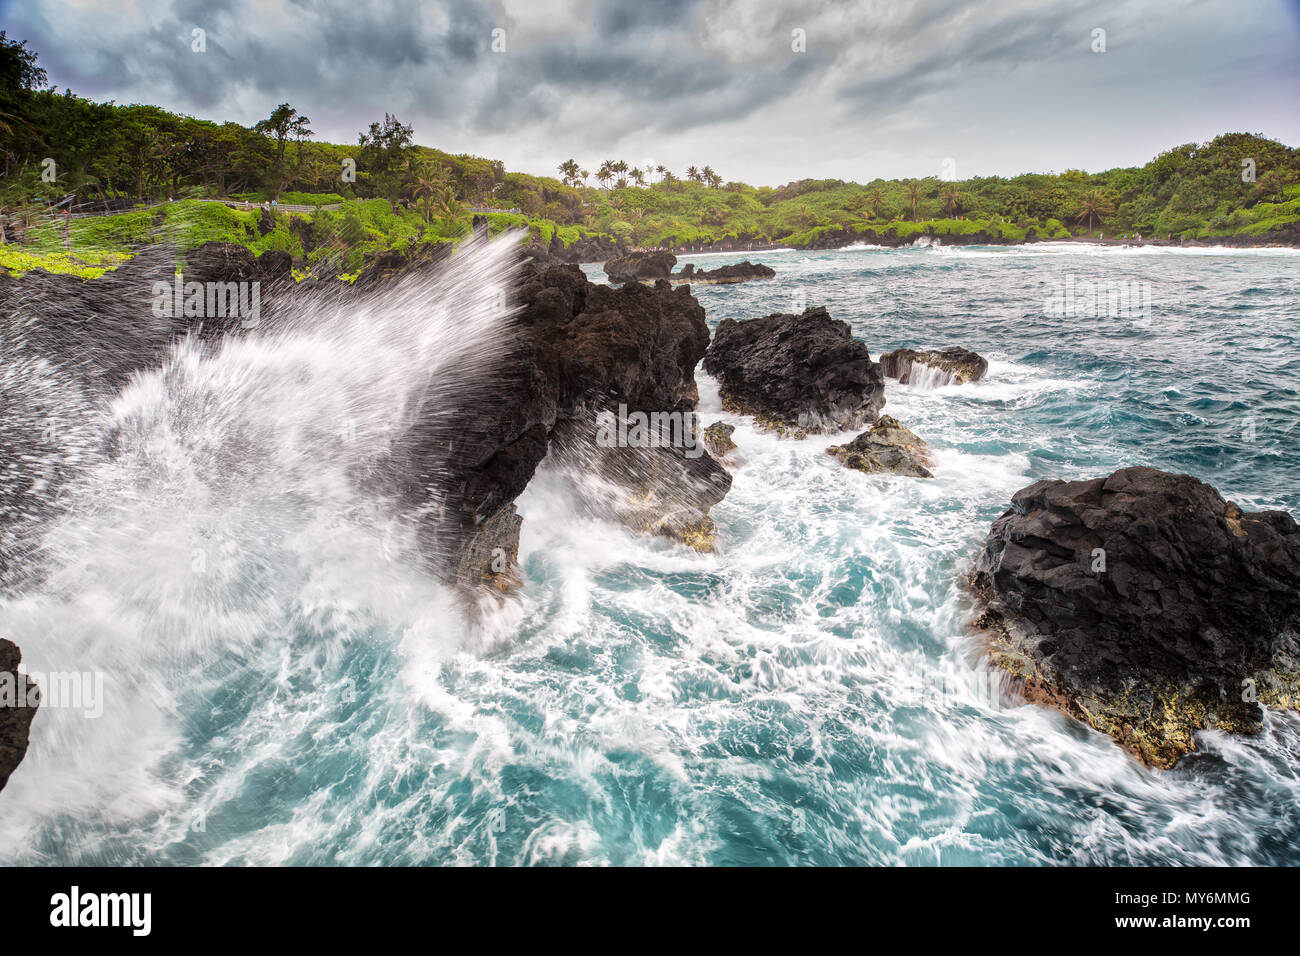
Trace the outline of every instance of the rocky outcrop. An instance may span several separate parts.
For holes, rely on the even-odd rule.
[[[738,447],[731,437],[736,427],[719,421],[704,429],[704,439],[705,445],[710,454],[719,459],[725,458],[729,453]]]
[[[926,443],[891,416],[881,416],[870,428],[843,446],[830,446],[825,450],[848,467],[868,474],[887,473],[913,477],[929,478],[934,477],[928,468],[932,463]]]
[[[668,279],[677,260],[676,256],[671,253],[662,251],[632,253],[623,257],[605,262],[604,270],[612,283],[651,282],[660,279]]]
[[[673,289],[667,282],[618,288],[594,284],[574,265],[519,271],[512,296],[519,307],[503,357],[490,377],[423,412],[359,480],[419,520],[427,561],[448,582],[508,588],[515,582],[520,517],[512,504],[547,456],[591,480],[575,481],[592,510],[706,550],[713,543],[709,509],[727,493],[731,478],[699,445],[693,414],[698,398],[693,372],[709,343],[703,309],[686,288]],[[17,570],[28,566],[36,535],[27,533],[28,516],[53,514],[63,473],[102,455],[106,440],[94,410],[140,370],[157,365],[178,335],[248,334],[245,322],[160,316],[151,310],[151,284],[172,279],[173,250],[146,250],[104,278],[86,281],[34,273],[0,282],[0,392],[6,421],[0,432],[0,589],[17,585]],[[258,333],[275,328],[281,309],[315,297],[331,307],[350,296],[383,307],[390,283],[417,272],[441,269],[443,254],[436,246],[379,256],[354,286],[334,280],[293,282],[284,256],[254,257],[241,247],[210,244],[186,256],[186,281],[263,281],[263,313]],[[676,416],[677,438],[660,444],[605,447],[598,442],[597,416],[605,411],[624,416],[642,414]],[[54,463],[52,473],[31,473],[30,463]]]
[[[660,279],[668,279],[671,283],[709,284],[732,284],[759,279],[775,278],[775,270],[760,263],[752,263],[747,260],[709,270],[697,270],[693,264],[688,264],[675,273],[671,271],[678,259],[674,254],[664,251],[632,253],[623,257],[605,262],[604,269],[611,282],[617,284],[633,282],[652,283]]]
[[[669,276],[670,281],[710,285],[734,284],[747,281],[773,278],[776,274],[774,269],[760,263],[753,263],[745,260],[739,263],[723,266],[710,270],[696,270],[693,264],[688,264],[678,271]]]
[[[1198,479],[1135,466],[1089,481],[1040,481],[1016,493],[1010,509],[994,523],[971,581],[983,608],[976,625],[986,630],[992,659],[1018,679],[1027,700],[1056,707],[1110,736],[1151,766],[1167,767],[1195,749],[1195,731],[1210,728],[1250,734],[1261,729],[1260,705],[1295,709],[1300,701],[1300,530],[1290,515],[1283,511],[1244,512]]]
[[[724,407],[731,412],[753,415],[760,426],[791,436],[860,428],[875,421],[885,402],[884,379],[878,364],[871,360],[867,347],[853,338],[849,325],[833,319],[824,307],[811,307],[800,315],[778,314],[741,322],[726,318],[718,327],[704,359],[705,369],[718,379]]]
[[[450,258],[454,246],[452,242],[424,243],[411,242],[404,250],[388,249],[365,255],[361,271],[353,284],[353,291],[362,293],[379,288],[396,278],[426,270]]]
[[[521,247],[521,256],[541,268],[548,268],[554,265],[605,262],[627,254],[626,244],[604,236],[579,238],[567,247],[557,235],[549,244],[535,240]]]
[[[935,385],[960,384],[977,381],[987,373],[988,361],[974,352],[957,346],[941,349],[924,350],[902,349],[883,354],[880,358],[880,365],[884,376],[899,380],[901,384],[919,384],[923,379]]]
[[[502,585],[499,566],[512,567],[518,544],[518,522],[506,516],[544,458],[575,475],[573,486],[592,513],[616,518],[639,530],[666,535],[703,551],[712,547],[713,525],[708,512],[731,487],[728,473],[698,448],[693,415],[699,397],[693,373],[709,342],[703,309],[686,288],[674,290],[664,280],[649,288],[636,282],[619,288],[591,283],[577,266],[556,266],[545,269],[525,268],[513,294],[519,306],[514,354],[492,386],[492,402],[470,401],[456,414],[461,422],[451,458],[442,442],[417,443],[404,451],[392,481],[422,488],[417,476],[446,474],[447,478],[436,491],[441,504],[439,520],[429,524],[429,548],[440,550],[439,562],[462,584]],[[599,440],[601,413],[625,419],[639,414],[671,416],[683,428],[674,440],[644,446],[630,441],[610,447]]]
[[[186,254],[183,270],[186,281],[257,281],[267,283],[292,281],[292,258],[289,253],[275,250],[269,250],[257,256],[250,249],[235,243],[209,242]]]
[[[0,791],[4,788],[12,774],[26,754],[29,738],[30,727],[39,705],[39,689],[32,679],[17,670],[22,657],[19,648],[8,640],[0,639]]]

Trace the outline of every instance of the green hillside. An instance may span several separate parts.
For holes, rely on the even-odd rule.
[[[637,247],[834,244],[852,236],[983,235],[1004,240],[1105,234],[1181,239],[1294,237],[1300,217],[1300,151],[1257,135],[1230,132],[1207,143],[1175,146],[1143,166],[1092,173],[1075,170],[951,181],[928,178],[871,181],[799,180],[774,189],[727,181],[706,164],[684,170],[638,169],[620,160],[566,161],[552,178],[509,171],[498,161],[415,145],[413,129],[387,113],[347,145],[317,142],[303,111],[283,103],[252,128],[176,114],[154,106],[99,103],[50,87],[33,51],[0,33],[0,143],[5,157],[0,209],[11,239],[0,252],[0,262],[14,272],[37,266],[89,275],[117,264],[136,243],[162,239],[188,250],[208,240],[239,242],[257,251],[280,249],[293,255],[301,272],[356,273],[367,253],[422,242],[454,241],[468,234],[475,211],[490,210],[490,229],[527,228],[536,240],[568,246],[583,237],[607,237]],[[151,208],[59,223],[50,211],[95,201],[140,202]],[[232,208],[214,200],[311,206],[266,217],[257,208]]]

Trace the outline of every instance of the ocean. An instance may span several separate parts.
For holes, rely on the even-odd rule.
[[[0,634],[20,644],[28,671],[102,674],[102,715],[58,705],[37,713],[29,753],[0,797],[0,862],[41,864],[950,865],[1300,864],[1300,715],[1270,713],[1258,738],[1202,733],[1199,751],[1168,772],[1146,769],[1109,739],[1053,712],[1020,703],[983,659],[961,580],[1014,491],[1039,479],[1092,477],[1137,464],[1196,475],[1245,508],[1300,509],[1300,251],[1104,247],[1067,243],[989,247],[920,246],[683,257],[703,269],[749,257],[777,269],[775,280],[694,288],[711,324],[824,305],[878,356],[897,347],[967,346],[990,360],[985,380],[963,385],[887,383],[885,408],[933,448],[933,480],[858,474],[824,452],[852,434],[783,441],[722,410],[715,382],[699,368],[702,422],[735,424],[734,486],[715,510],[719,548],[707,555],[585,516],[571,498],[574,483],[544,466],[521,498],[523,588],[472,624],[416,566],[403,532],[344,487],[319,439],[363,403],[362,434],[382,442],[384,411],[438,362],[449,383],[471,375],[494,330],[485,298],[479,338],[447,359],[445,333],[382,316],[365,325],[373,341],[305,339],[271,352],[182,356],[169,375],[143,376],[105,413],[140,442],[128,466],[101,467],[51,531],[63,564],[38,590],[0,603]],[[186,584],[201,552],[203,585]]]

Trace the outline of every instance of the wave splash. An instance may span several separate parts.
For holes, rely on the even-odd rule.
[[[510,310],[505,304],[517,236],[465,249],[436,274],[413,275],[384,287],[382,298],[304,295],[291,290],[266,329],[207,342],[191,335],[175,343],[155,367],[137,371],[118,393],[97,400],[83,389],[67,390],[69,370],[43,358],[6,363],[4,386],[25,385],[32,413],[65,426],[61,446],[29,449],[27,468],[37,476],[68,465],[61,455],[75,448],[77,469],[48,501],[29,496],[28,509],[51,506],[27,554],[40,571],[0,604],[0,631],[21,647],[28,672],[86,675],[86,697],[102,693],[102,716],[87,717],[87,708],[44,706],[36,717],[28,757],[5,791],[0,826],[0,856],[48,853],[58,830],[113,826],[189,805],[202,770],[178,757],[204,695],[255,657],[309,653],[303,636],[403,632],[432,620],[443,644],[466,638],[464,617],[426,573],[429,539],[416,533],[421,514],[436,509],[440,474],[427,475],[429,497],[414,510],[384,483],[387,464],[407,441],[444,441],[456,433],[458,415],[491,398],[492,372],[511,357]],[[10,339],[5,350],[21,356],[24,342]]]

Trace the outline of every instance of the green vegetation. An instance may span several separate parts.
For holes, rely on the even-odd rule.
[[[1075,170],[948,182],[935,178],[869,181],[801,180],[776,188],[726,181],[710,165],[689,166],[680,177],[664,167],[638,168],[615,158],[593,163],[594,175],[574,158],[559,165],[559,179],[508,171],[497,161],[414,145],[412,128],[387,113],[348,145],[315,142],[309,119],[290,104],[280,104],[252,128],[171,113],[155,106],[97,103],[50,87],[33,51],[0,33],[0,138],[4,167],[0,188],[0,218],[21,241],[21,253],[2,247],[4,266],[18,271],[45,257],[51,269],[80,272],[111,267],[142,241],[170,241],[183,253],[209,240],[241,243],[258,252],[276,248],[295,256],[297,275],[358,273],[368,253],[464,238],[476,213],[485,213],[490,232],[525,228],[537,242],[569,245],[588,237],[607,237],[639,248],[841,244],[847,241],[902,241],[921,236],[985,236],[1006,240],[1142,234],[1146,238],[1295,237],[1300,215],[1300,150],[1254,135],[1236,132],[1169,150],[1143,166],[1092,173]],[[66,220],[57,213],[79,203],[126,200],[147,206],[118,214]],[[315,212],[263,211],[256,203],[315,207]]]

